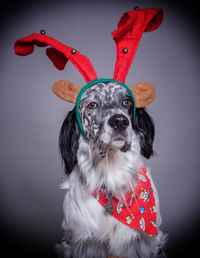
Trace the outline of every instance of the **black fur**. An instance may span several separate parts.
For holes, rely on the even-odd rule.
[[[133,123],[133,128],[139,136],[140,140],[141,153],[145,158],[149,159],[153,154],[153,144],[155,131],[154,124],[153,120],[147,112],[145,108],[137,108],[136,111],[136,115],[135,120]]]
[[[75,107],[73,110],[69,112],[62,125],[60,132],[59,139],[59,143],[60,151],[63,161],[64,161],[65,169],[66,174],[70,174],[72,170],[77,162],[77,158],[78,142],[80,134],[80,133],[76,120]]]
[[[70,174],[72,170],[77,162],[77,158],[78,142],[80,134],[80,131],[77,124],[76,119],[75,108],[69,112],[63,123],[60,131],[59,140],[59,144],[61,155],[63,159],[65,166],[65,170],[66,174]],[[145,108],[136,108],[136,115],[135,120],[132,125],[137,134],[139,135],[141,148],[141,153],[145,158],[149,159],[153,154],[154,127],[154,123],[152,119],[147,112]]]

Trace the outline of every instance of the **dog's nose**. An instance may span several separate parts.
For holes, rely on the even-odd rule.
[[[112,116],[111,116],[108,121],[108,124],[114,129],[121,131],[126,129],[129,125],[129,121],[125,115],[121,114],[116,114]]]

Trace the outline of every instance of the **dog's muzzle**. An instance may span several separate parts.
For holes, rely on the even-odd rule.
[[[120,150],[124,152],[128,151],[130,149],[131,141],[131,133],[130,122],[128,118],[125,114],[119,113],[114,113],[116,114],[112,114],[104,124],[102,128],[104,128],[103,129],[98,138],[98,148],[100,151],[105,153],[107,151]]]

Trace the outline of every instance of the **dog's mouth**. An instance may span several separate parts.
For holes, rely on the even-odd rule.
[[[110,144],[112,147],[115,147],[120,149],[124,146],[125,142],[125,141],[124,137],[120,136],[118,136],[113,139],[112,140]]]
[[[103,152],[104,153],[108,151],[121,150],[123,152],[125,152],[129,150],[131,144],[126,141],[125,137],[124,137],[120,135],[119,135],[115,137],[114,137],[107,143],[102,142],[99,147],[100,152]]]

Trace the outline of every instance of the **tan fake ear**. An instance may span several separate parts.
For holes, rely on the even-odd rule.
[[[55,82],[53,86],[52,87],[53,92],[59,97],[64,100],[75,104],[76,102],[77,96],[81,88],[81,87],[78,86],[69,81],[63,80]]]
[[[150,83],[148,82],[141,82],[131,87],[131,89],[133,93],[135,99],[135,103],[137,108],[142,108],[150,104],[155,99],[156,95],[155,87]]]

